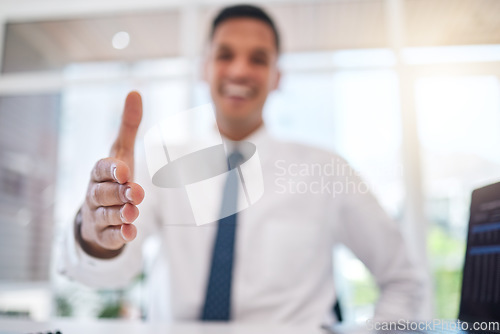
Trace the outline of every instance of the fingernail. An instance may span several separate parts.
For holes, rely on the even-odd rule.
[[[125,195],[126,197],[129,201],[133,201],[132,196],[132,190],[131,188],[127,188],[126,192],[125,190]]]
[[[120,218],[125,224],[126,222],[126,220],[123,214],[124,206],[120,209]]]
[[[115,180],[118,181],[117,175],[116,172],[116,168],[117,170],[116,166],[113,166],[112,173]]]
[[[125,241],[129,241],[128,240],[123,233],[123,229],[120,230],[123,240],[124,239]]]

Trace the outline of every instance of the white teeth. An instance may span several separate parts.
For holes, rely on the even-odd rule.
[[[232,97],[246,98],[251,96],[251,88],[248,87],[248,86],[236,84],[226,84],[224,87],[224,95]]]

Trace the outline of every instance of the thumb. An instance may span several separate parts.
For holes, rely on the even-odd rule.
[[[140,94],[135,91],[129,93],[126,99],[119,132],[111,151],[111,156],[123,161],[129,165],[128,167],[132,169],[133,167],[134,146],[137,133],[142,117],[142,100]]]

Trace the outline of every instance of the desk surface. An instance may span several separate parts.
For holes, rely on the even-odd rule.
[[[325,334],[326,332],[319,328],[303,326],[273,325],[241,324],[198,323],[155,324],[131,321],[107,320],[57,320],[46,322],[33,322],[25,320],[0,320],[0,334],[46,333],[48,331],[60,330],[62,334],[108,334],[112,333],[129,334],[146,334],[150,333],[175,334]]]

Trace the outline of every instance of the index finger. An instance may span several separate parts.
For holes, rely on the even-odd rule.
[[[122,161],[114,158],[105,158],[98,161],[95,166],[92,170],[91,177],[92,182],[100,182],[113,181],[118,183],[123,184],[129,181],[130,177],[130,170],[128,166]]]

